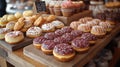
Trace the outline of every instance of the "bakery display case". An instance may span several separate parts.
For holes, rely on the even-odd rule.
[[[120,2],[108,2],[104,4],[104,0],[93,0],[89,1],[87,0],[81,1],[75,0],[77,1],[65,0],[66,1],[60,0],[62,1],[55,0],[51,1],[51,0],[34,1],[30,0],[13,0],[11,1],[7,0],[8,5],[7,9],[8,14],[4,15],[5,16],[0,17],[0,57],[2,57],[6,60],[3,62],[8,62],[14,66],[17,67],[21,66],[24,67],[77,67],[104,67],[115,66],[115,62],[117,62],[120,57],[119,56],[117,51],[119,51],[118,47],[115,46],[120,43],[119,42],[119,38],[114,41],[116,41],[115,43],[111,43],[115,36],[120,33],[119,31],[120,29],[119,17],[120,13]],[[8,6],[9,8],[11,10],[8,10]],[[12,12],[9,11],[12,10]],[[1,62],[0,65],[2,65]],[[88,8],[89,5],[89,10]]]

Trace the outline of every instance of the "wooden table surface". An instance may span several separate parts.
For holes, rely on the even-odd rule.
[[[10,63],[16,67],[46,67],[46,66],[28,57],[23,54],[23,47],[22,49],[18,49],[18,50],[12,52],[8,50],[5,49],[5,50],[8,54],[8,55],[5,59]],[[109,40],[105,42],[104,41],[104,45],[102,45],[98,48],[95,48],[95,50],[89,54],[90,55],[85,58],[87,59],[82,59],[84,60],[77,65],[84,66],[84,64],[86,64],[88,62],[101,50],[109,43],[112,38],[120,32],[119,29],[120,31],[120,26],[117,26],[117,27],[110,36],[105,39],[109,38]],[[102,42],[101,44],[103,44]],[[2,47],[1,45],[0,47]]]

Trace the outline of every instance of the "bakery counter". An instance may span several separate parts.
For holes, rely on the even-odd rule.
[[[80,55],[75,56],[78,57],[73,60],[74,62],[75,60],[75,62],[69,64],[73,65],[72,67],[74,67],[74,66],[77,67],[81,67],[85,65],[87,63],[93,58],[95,58],[93,57],[97,55],[96,54],[100,51],[114,38],[119,32],[120,28],[119,24],[118,23],[115,29],[114,27],[114,30],[108,35],[106,35],[106,37],[100,40],[98,40],[97,44],[94,44],[96,45],[92,47],[88,52],[89,53],[82,54],[79,56]],[[23,48],[17,50],[12,52],[11,51],[6,49],[1,46],[0,47],[5,50],[5,53],[2,54],[8,53],[7,54],[4,58],[5,60],[6,58],[6,61],[10,63],[16,67],[22,67],[20,66],[25,67],[46,67],[46,65],[41,63],[42,62],[40,62],[36,60],[41,60],[42,61],[40,58],[36,59],[32,59],[24,55],[23,50]],[[33,45],[31,45],[24,48],[30,48],[30,47],[33,49],[29,49],[29,54],[28,52],[27,54],[30,55],[31,55],[35,57],[33,53],[30,53],[30,52],[34,52],[32,51],[37,49],[33,48]],[[59,65],[63,67],[69,66],[71,65],[65,65],[66,63],[61,63],[64,64],[64,66],[59,64],[58,63],[58,67]],[[48,61],[50,61],[50,63],[54,62],[52,61],[54,59],[51,58],[50,57]],[[56,64],[57,64],[57,62],[53,63]],[[52,59],[51,61],[50,59],[51,59]],[[74,65],[72,64],[74,63]],[[67,63],[68,64],[70,63]]]

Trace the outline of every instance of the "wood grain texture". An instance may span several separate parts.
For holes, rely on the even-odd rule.
[[[21,42],[13,45],[9,44],[3,40],[0,40],[0,45],[7,49],[8,50],[13,51],[23,47],[28,45],[32,43],[32,39],[28,38],[26,38]]]
[[[119,24],[117,27],[116,25],[116,28],[109,34],[105,36],[105,38],[97,40],[97,43],[92,47],[90,49],[88,52],[89,53],[81,54],[76,54],[75,58],[71,61],[69,62],[60,62],[56,60],[53,56],[54,55],[46,55],[40,50],[36,49],[33,45],[28,45],[30,46],[25,47],[23,52],[25,53],[23,54],[37,61],[46,65],[50,67],[82,67],[87,63],[93,58],[95,58],[93,57],[97,55],[96,54],[102,50],[112,39],[113,38],[119,33],[120,28]]]

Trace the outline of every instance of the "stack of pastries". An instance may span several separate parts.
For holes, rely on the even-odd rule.
[[[33,14],[33,11],[29,10],[28,11],[24,11],[23,13],[18,12],[13,15],[5,15],[1,18],[0,19],[0,39],[5,39],[6,42],[11,44],[15,44],[20,42],[24,40],[25,37],[34,38],[41,36],[43,32],[51,32],[56,30],[57,29],[64,27],[64,26],[63,22],[59,21],[60,20],[56,20],[56,16],[55,15],[43,16],[39,14]],[[25,36],[24,34],[25,32]]]
[[[97,39],[98,38],[94,35],[90,33],[85,33],[79,30],[75,30],[73,29],[69,26],[66,26],[53,32],[46,33],[45,35],[38,37],[33,40],[33,44],[35,47],[36,48],[40,50],[44,53],[48,55],[51,54],[53,54],[56,59],[63,62],[69,61],[73,59],[76,54],[75,52],[84,53],[86,53],[90,48],[90,44],[95,44]]]
[[[82,18],[78,21],[75,21],[70,24],[70,27],[74,28],[73,29],[82,31],[88,33],[90,32],[91,34],[95,35],[100,38],[103,38],[107,33],[111,32],[112,28],[113,30],[113,25],[110,23],[106,21],[103,21],[99,19],[94,19],[90,17],[84,17],[86,18]]]

